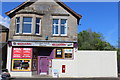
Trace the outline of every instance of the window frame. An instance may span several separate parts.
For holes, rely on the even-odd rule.
[[[52,24],[52,35],[55,36],[59,36],[59,19],[57,17],[56,20],[58,20],[58,24],[53,24],[53,21]],[[58,34],[53,34],[53,26],[56,27],[53,25],[58,25]],[[55,20],[54,18],[52,21]],[[55,28],[54,31],[55,33]]]
[[[41,17],[35,17],[35,30],[34,34],[37,35],[41,35]],[[39,24],[39,33],[36,34],[36,24]],[[36,23],[36,19],[39,18],[40,20],[40,22],[38,23]]]
[[[20,24],[21,26],[20,22],[21,22],[20,20],[18,24],[17,19],[17,18],[21,19],[20,18],[19,16],[15,18],[15,29],[16,27],[15,32],[16,34],[20,34]],[[17,32],[17,26],[19,23],[19,32]]]
[[[66,16],[53,16],[52,23],[52,35],[55,36],[67,36],[68,32],[67,29],[68,31],[68,17]],[[58,19],[58,34],[53,34],[53,21],[54,19]],[[66,28],[65,32],[67,32],[65,34],[61,34],[61,20],[66,20]]]
[[[31,17],[29,16],[23,16],[22,25],[22,34],[32,34],[33,21],[33,18],[31,15]],[[23,25],[25,24],[31,24],[31,33],[24,33],[23,30]],[[24,18],[31,18],[32,20],[31,22],[24,22]]]
[[[61,20],[66,20],[66,24],[60,24],[60,35],[63,36],[67,36],[67,26],[68,20],[66,19],[61,19],[60,21],[61,23]],[[66,27],[65,32],[65,34],[61,34],[61,25],[65,25],[63,26]]]
[[[40,36],[41,34],[41,28],[42,30],[41,26],[42,22],[42,18],[43,16],[38,15],[34,14],[30,15],[32,14],[19,14],[15,16],[15,28],[16,28],[16,19],[18,17],[20,17],[20,22],[19,33],[16,33],[16,29],[15,30],[14,33],[16,35],[20,35],[18,34],[25,35],[35,35]],[[28,17],[32,18],[31,29],[31,33],[24,33],[23,30],[23,19],[24,17]],[[35,33],[36,23],[36,18],[40,18],[40,22],[39,26],[40,24],[39,29],[39,34],[37,34]]]

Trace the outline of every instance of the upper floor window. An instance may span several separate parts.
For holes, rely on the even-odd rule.
[[[16,20],[16,33],[19,33],[20,23],[20,17],[17,17]]]
[[[32,33],[32,18],[30,17],[24,17],[23,19],[23,23],[22,32],[25,33]]]
[[[59,19],[53,19],[53,34],[58,34],[59,21]]]
[[[61,34],[67,34],[67,20],[65,19],[61,19],[60,28],[62,29],[60,30]]]
[[[40,18],[36,18],[36,23],[35,30],[35,34],[40,34]]]
[[[52,34],[58,36],[56,35],[66,36],[67,34],[67,19],[53,19],[53,23]]]
[[[34,16],[33,17],[23,17],[23,18],[22,17],[16,17],[16,33],[31,34],[33,33],[33,34],[40,34],[40,30],[41,28],[40,27],[41,27],[41,18],[38,18],[38,17],[34,18]],[[34,29],[33,31],[32,29]],[[33,28],[33,27],[35,27]],[[20,19],[21,19],[21,20]],[[33,23],[34,22],[34,23]]]

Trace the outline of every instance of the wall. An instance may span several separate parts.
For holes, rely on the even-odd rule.
[[[2,31],[4,32],[0,32],[0,42],[6,42],[8,38],[8,31]]]
[[[32,72],[10,72],[11,76],[14,77],[31,77],[32,76]]]
[[[80,51],[76,52],[74,56],[75,56],[75,59],[73,60],[65,60],[53,59],[52,62],[52,66],[53,70],[56,69],[58,70],[59,76],[60,77],[117,77],[117,52],[115,51]],[[62,73],[62,65],[66,65],[66,73]]]

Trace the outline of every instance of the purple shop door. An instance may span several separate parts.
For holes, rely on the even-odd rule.
[[[49,67],[48,69],[49,65],[48,67],[49,63],[49,61],[47,57],[40,57],[39,66],[40,64],[39,68],[40,66],[40,72],[39,70],[40,74],[44,73],[42,74],[48,74]]]

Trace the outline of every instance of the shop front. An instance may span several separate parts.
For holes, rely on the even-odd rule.
[[[70,43],[54,42],[18,42],[14,41],[10,43],[12,44],[8,46],[12,48],[8,48],[11,49],[11,64],[8,64],[10,65],[6,67],[9,67],[10,71],[12,75],[12,76],[16,76],[16,72],[19,77],[22,72],[26,73],[30,73],[30,76],[39,75],[48,75],[52,76],[52,59],[58,59],[62,60],[67,59],[65,60],[73,59],[74,51],[74,43]],[[10,52],[9,53],[10,55]],[[8,57],[9,59],[9,56]]]

